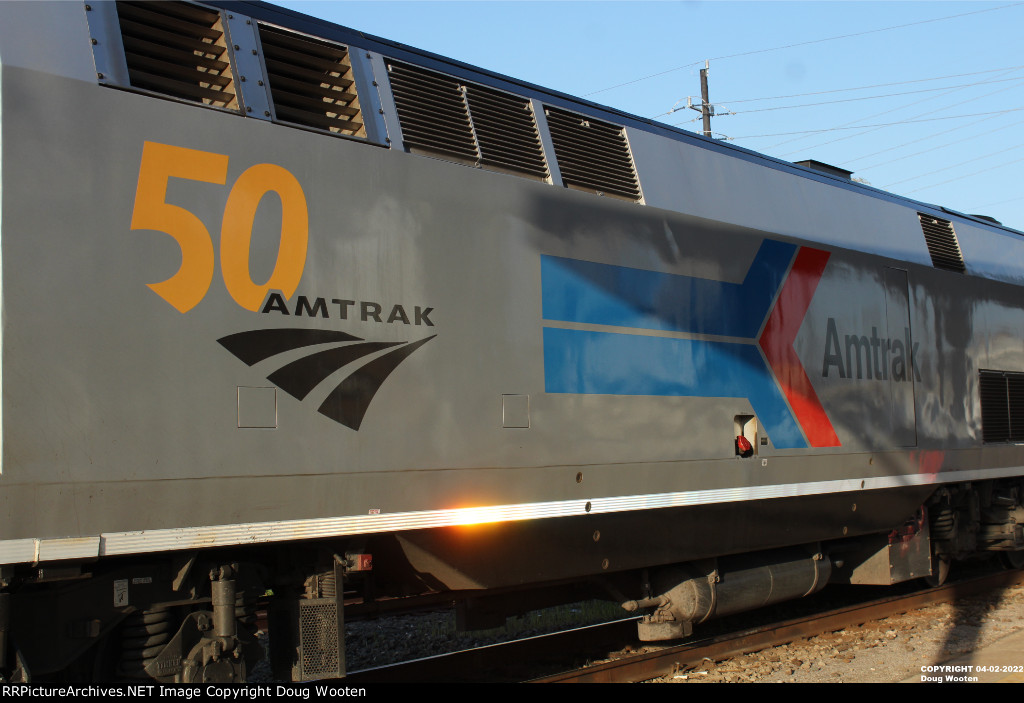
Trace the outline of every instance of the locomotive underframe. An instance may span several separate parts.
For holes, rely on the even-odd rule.
[[[646,615],[640,626],[644,639],[663,639],[688,635],[695,622],[813,593],[829,580],[849,583],[884,583],[945,574],[942,563],[990,552],[1006,553],[1008,565],[1017,566],[1024,543],[1021,522],[1024,482],[1008,480],[722,506],[479,526],[469,531],[454,528],[316,542],[5,568],[0,613],[5,680],[241,681],[264,653],[255,638],[256,607],[268,607],[272,662],[277,677],[296,680],[344,675],[344,602],[363,601],[354,612],[372,613],[375,599],[389,612],[420,605],[429,593],[460,604],[460,627],[491,627],[522,610],[588,598],[611,599]],[[742,538],[721,526],[752,510],[760,529]],[[854,566],[882,556],[888,568],[856,571]],[[459,588],[484,574],[492,578],[484,588]],[[817,526],[817,531],[792,531],[795,523]],[[893,526],[892,515],[908,516]]]

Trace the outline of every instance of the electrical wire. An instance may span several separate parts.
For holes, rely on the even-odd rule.
[[[900,184],[927,177],[933,174],[956,168],[980,160],[1000,155],[1012,150],[1020,148],[1023,144],[1019,144],[1008,147],[1002,147],[999,151],[984,155],[975,157],[955,164],[932,170],[927,173],[907,178],[882,186],[883,189],[888,189]]]
[[[843,130],[863,129],[929,122],[953,119],[959,119],[998,114],[1004,114],[1017,111],[1024,110],[1024,106],[996,111],[920,119],[915,119],[871,125],[845,126],[790,132],[756,135],[749,135],[738,137],[730,137],[729,140],[761,138],[820,133]]]
[[[1024,69],[1024,65],[1008,67],[980,71],[927,78],[879,84],[857,87],[827,90],[796,94],[735,100],[729,100],[715,101],[724,104],[731,104],[792,98],[853,91],[926,82],[971,76],[997,72],[1006,72],[1020,69]]]
[[[958,18],[1016,7],[1024,4],[1018,2],[1007,5],[948,16],[936,18],[860,32],[795,43],[787,45],[732,54],[713,58],[708,60],[718,61],[776,51],[872,34]],[[705,62],[699,61],[679,66],[584,94],[583,97],[588,97],[680,70],[698,65]]]
[[[959,180],[970,177],[1018,163],[1024,160],[1024,158],[1022,158],[1002,164],[978,171],[956,177],[942,182],[905,192],[904,195],[909,195],[910,193],[914,193],[943,185]]]
[[[903,106],[884,111],[867,116],[841,126],[854,125],[865,120],[899,111],[903,109],[941,98],[966,88],[956,88],[932,97],[914,101]],[[816,145],[811,148],[819,148],[826,145],[855,138],[883,128],[884,127],[869,128],[865,127],[864,131],[856,134],[836,138]],[[945,107],[917,114],[907,118],[913,120],[955,108],[954,103]],[[1018,86],[1005,87],[976,97],[975,100],[987,97],[1012,89]],[[774,148],[780,145],[803,139],[808,137],[797,137],[797,138],[784,141],[767,148]],[[783,158],[799,152],[793,151],[779,155]],[[806,151],[805,148],[798,151]]]
[[[817,148],[838,141],[854,138],[876,130],[860,123],[865,121],[893,113],[909,107],[939,99],[965,89],[959,88],[949,90],[934,96],[917,100],[896,108],[891,108],[844,123],[840,127],[851,127],[864,130],[856,134],[838,138],[815,146]],[[780,146],[806,139],[814,135],[806,134],[768,146],[767,149],[774,149]],[[928,112],[912,116],[907,119],[916,119],[932,113]],[[780,155],[785,157],[798,152],[792,151]],[[944,109],[951,109],[951,106],[932,112],[939,112]],[[805,147],[797,151],[806,151]]]
[[[845,163],[850,164],[874,156],[903,148],[947,134],[962,130],[962,127],[957,126],[953,128],[934,133],[917,139],[902,143],[861,156],[850,159],[844,159]],[[858,168],[858,171],[865,170],[899,160],[906,157],[899,157],[899,158],[862,168]],[[994,115],[978,121],[976,124],[990,120],[997,119],[1000,115]]]
[[[731,111],[727,114],[737,115],[788,109],[793,109],[860,101],[903,96],[908,95],[966,88],[1003,82],[1022,81],[1024,77],[1017,77],[992,80],[937,88],[933,88],[870,96],[864,96],[812,103],[807,103],[796,105],[779,106],[764,108],[757,108],[749,110]],[[727,101],[715,102],[716,106],[720,104],[725,105]]]
[[[1024,76],[1013,78],[1006,78],[942,87],[858,97],[812,103],[808,103],[735,111],[731,110],[721,111],[722,107],[739,102],[750,102],[748,101],[715,101],[716,116],[729,115],[739,115],[752,113],[811,107],[894,97],[916,94],[968,88],[996,83],[1024,81]],[[653,116],[649,119],[670,115],[685,108],[679,107],[674,107],[670,111]],[[1020,66],[1007,69],[996,69],[1006,72],[1024,67]],[[773,98],[756,98],[750,100],[765,100]],[[820,91],[820,93],[840,92],[842,91]],[[813,95],[818,93],[809,93],[803,95]],[[985,71],[977,73],[986,73],[992,71]],[[845,90],[859,90],[857,89],[841,89]],[[925,80],[937,80],[935,79],[921,79]]]
[[[1024,124],[1024,121],[1018,121],[1007,125],[969,136],[960,138],[953,142],[949,142],[917,152],[874,164],[867,166],[858,168],[857,171],[862,172],[883,166],[887,166],[896,162],[948,147],[958,145],[971,140],[983,137],[987,137],[997,132],[1019,125]],[[963,127],[957,127],[951,130],[945,130],[935,135],[923,138],[925,139],[955,131],[962,131]],[[847,160],[844,163],[848,165],[857,159]],[[998,115],[986,118],[985,120],[997,119]],[[900,148],[906,145],[900,145],[892,148]]]
[[[1024,200],[1024,196],[1018,196],[1010,199],[987,203],[974,206],[969,210],[978,211],[987,208],[1012,202],[1015,202],[1020,200]]]

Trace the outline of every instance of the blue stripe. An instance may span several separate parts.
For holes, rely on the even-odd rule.
[[[541,259],[543,319],[749,338],[755,337],[783,280],[797,246],[767,239],[762,243],[744,281],[739,284],[543,255]]]
[[[776,448],[802,448],[807,446],[802,434],[779,389],[772,378],[756,345],[679,339],[552,328],[544,328],[545,390],[549,393],[747,398]]]

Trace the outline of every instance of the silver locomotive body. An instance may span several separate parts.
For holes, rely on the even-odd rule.
[[[898,565],[908,578],[937,572],[939,561],[981,549],[1015,552],[1024,546],[1016,525],[1024,439],[1024,241],[1018,232],[716,143],[264,5],[0,4],[2,340],[1,594],[15,604],[3,665],[11,677],[60,670],[121,629],[133,614],[160,612],[175,636],[143,664],[147,676],[182,681],[201,675],[201,652],[214,646],[196,614],[208,611],[221,647],[247,641],[225,612],[244,591],[286,593],[298,618],[304,601],[331,602],[340,628],[340,589],[284,582],[286,572],[376,585],[377,592],[482,592],[604,576],[648,609],[651,633],[681,611],[658,593],[641,591],[637,570],[787,548],[805,551],[816,589],[826,580],[871,581],[853,566],[888,548],[891,530],[909,525],[918,558]],[[164,33],[199,26],[201,76],[187,95],[153,66],[175,60]],[[304,71],[331,77],[307,83],[303,113],[279,90],[300,82]],[[467,111],[468,139],[447,123],[460,98]],[[245,666],[235,665],[206,675],[240,679]],[[501,139],[530,146],[505,158]],[[42,618],[54,624],[47,634],[27,625]],[[69,639],[67,623],[87,623]]]

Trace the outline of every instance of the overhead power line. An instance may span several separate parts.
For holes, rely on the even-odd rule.
[[[869,96],[864,96],[819,102],[751,109],[751,110],[730,111],[730,114],[736,115],[760,112],[802,108],[851,102],[857,102],[865,100],[886,98],[964,88],[1003,82],[1022,81],[1024,77],[1015,77],[948,86],[910,91]],[[720,104],[725,104],[722,100]]]
[[[737,53],[718,57],[711,58],[710,61],[716,61],[777,51],[877,33],[937,22],[1006,9],[1017,6],[1024,5],[1024,3],[1019,2],[1006,5],[920,21],[854,33],[823,38],[774,47]],[[679,66],[587,93],[582,97],[587,97],[670,73],[679,70],[699,65],[705,62],[699,61]]]
[[[931,185],[918,188],[914,190],[905,192],[904,195],[907,195],[929,189],[974,176],[983,173],[1001,168],[1024,161],[1024,158],[1022,158],[977,171],[967,174],[963,174],[954,178]]]
[[[853,134],[833,139],[817,145],[815,148],[841,141],[852,139],[885,127],[870,128],[862,124],[867,120],[900,111],[900,110],[932,101],[967,89],[964,88],[954,88],[931,97],[923,98],[902,106],[890,109],[860,118],[840,126],[845,127],[849,125],[864,126],[863,131]],[[908,117],[907,120],[915,120],[936,113],[954,109],[956,105],[950,104],[935,110],[931,110]],[[812,135],[805,135],[785,140],[768,148],[773,149],[781,145],[805,139]],[[1017,86],[1010,86],[993,91],[977,98],[986,97],[1015,88]],[[795,153],[805,151],[805,147],[799,150],[781,154],[777,154],[783,158]]]
[[[794,98],[871,89],[950,79],[999,72],[1004,72],[1022,69],[1024,65],[987,70],[934,77],[855,87],[817,91],[806,93],[735,100],[727,100],[719,101],[723,103],[736,104],[740,103]]]
[[[961,126],[957,126],[950,129],[940,131],[909,141],[902,141],[895,145],[857,157],[845,160],[844,163],[851,164],[881,154],[905,148],[915,144],[955,132],[963,130]],[[858,167],[857,171],[861,171],[887,164],[908,157],[896,157],[898,158],[864,167]],[[997,119],[997,115],[978,120],[978,123],[987,121]],[[980,133],[974,136],[985,136],[985,133]],[[1006,127],[1001,127],[993,131],[998,131]],[[919,152],[908,156],[917,155],[924,152]]]
[[[977,205],[971,208],[972,211],[979,211],[986,208],[1001,205],[1012,202],[1015,202],[1020,200],[1024,200],[1024,196],[1017,197],[1004,200]]]
[[[857,168],[858,173],[883,166],[887,166],[893,163],[941,149],[959,145],[973,139],[986,138],[995,133],[1024,123],[1024,121],[1018,121],[1009,124],[972,135],[960,137],[954,141],[945,143],[916,152],[874,164]],[[962,131],[962,127],[956,127],[950,130],[945,130],[934,135],[910,142],[908,144],[955,131]],[[843,162],[847,165],[860,159],[853,159]],[[996,119],[996,115],[985,119]],[[900,148],[906,145],[900,145],[892,148]],[[984,120],[979,120],[976,125]]]
[[[971,158],[971,159],[937,169],[932,169],[927,173],[913,176],[882,186],[883,189],[888,189],[894,186],[914,180],[927,177],[933,174],[960,167],[972,162],[1004,154],[1009,151],[1020,148],[1023,144],[1019,144],[1013,146],[1000,148],[998,151],[988,154]]]
[[[879,127],[884,127],[953,119],[959,119],[1012,112],[1024,110],[1024,107],[1016,107],[997,111],[955,115],[951,116],[908,120],[870,125],[844,126],[791,132],[756,135],[748,135],[737,137],[729,137],[728,140],[761,138],[821,133],[843,130],[865,129]]]
[[[747,100],[731,101],[717,101],[715,106],[725,114],[738,115],[759,112],[809,107],[892,97],[965,88],[971,88],[977,86],[1003,82],[1024,81],[1024,76],[1012,78],[1003,78],[987,81],[982,81],[956,85],[902,92],[868,96],[861,96],[836,100],[744,110],[736,111],[723,109],[728,105],[732,105],[741,102],[747,102],[807,96],[822,94],[860,90],[865,88],[852,88],[826,91],[774,98],[756,98]],[[1019,66],[999,69],[995,69],[962,75],[974,75],[999,71],[1005,73],[1015,70],[1024,69],[1024,66]],[[650,117],[654,119],[676,113],[684,108],[678,107],[681,100],[670,110]],[[940,78],[931,78],[884,85],[895,85],[936,80]],[[948,76],[942,78],[958,77],[960,76]]]

